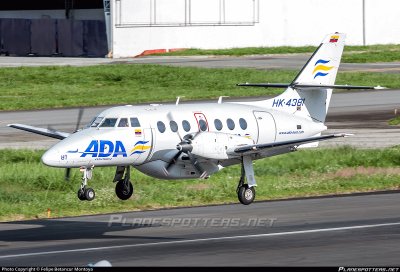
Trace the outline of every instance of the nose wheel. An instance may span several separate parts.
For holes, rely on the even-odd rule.
[[[91,188],[80,188],[78,191],[78,198],[83,201],[85,200],[92,201],[95,197],[95,191]]]
[[[81,186],[77,194],[79,199],[82,201],[86,200],[91,201],[95,198],[95,191],[91,188],[87,188],[87,181],[92,178],[92,173],[93,167],[91,168],[81,167],[80,171],[84,173],[83,174]]]

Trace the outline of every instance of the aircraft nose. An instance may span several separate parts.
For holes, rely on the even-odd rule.
[[[52,148],[45,152],[41,158],[41,160],[45,165],[55,167],[59,167],[60,165],[60,154],[58,150]]]

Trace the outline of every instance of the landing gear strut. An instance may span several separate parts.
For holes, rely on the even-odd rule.
[[[95,197],[95,193],[93,189],[91,188],[86,188],[87,184],[87,181],[92,178],[92,173],[93,167],[90,168],[82,167],[81,166],[80,171],[83,172],[82,182],[79,190],[78,191],[78,198],[83,201],[85,200],[92,201]]]
[[[130,198],[132,195],[134,190],[133,187],[132,183],[130,181],[130,167],[128,166],[118,166],[116,172],[114,179],[114,182],[117,182],[115,190],[117,197],[122,200],[126,200]],[[123,177],[124,172],[125,172],[125,176]]]
[[[250,157],[243,157],[242,161],[241,174],[237,189],[238,198],[241,204],[247,205],[251,204],[254,201],[255,197],[255,191],[254,187],[256,186],[256,182],[254,176],[254,172],[252,164],[252,161]],[[248,184],[244,184],[245,178],[247,178]]]

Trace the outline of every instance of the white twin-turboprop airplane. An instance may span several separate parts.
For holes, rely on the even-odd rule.
[[[327,128],[324,123],[333,89],[371,89],[375,87],[340,85],[334,84],[344,46],[345,34],[335,33],[326,37],[292,82],[288,84],[251,83],[237,84],[241,86],[287,88],[282,94],[274,98],[253,102],[222,102],[222,97],[214,103],[179,104],[179,99],[175,105],[123,106],[114,107],[101,112],[87,127],[72,134],[19,124],[10,124],[11,127],[62,140],[47,151],[42,157],[42,162],[49,166],[67,168],[67,179],[71,168],[80,168],[83,173],[82,183],[78,191],[78,197],[82,200],[93,200],[95,196],[94,190],[87,187],[87,181],[92,178],[93,168],[99,166],[116,166],[116,172],[113,180],[116,184],[116,195],[123,200],[130,198],[133,192],[133,187],[130,181],[130,166],[150,176],[161,179],[177,179],[206,178],[228,166],[241,164],[241,175],[237,188],[238,199],[244,205],[250,204],[254,201],[256,183],[252,161],[294,151],[301,147],[317,147],[319,141],[347,136],[344,134],[321,135]]]

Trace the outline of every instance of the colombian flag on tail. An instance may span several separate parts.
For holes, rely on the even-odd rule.
[[[338,41],[339,37],[338,35],[332,35],[330,38],[329,42],[332,43],[336,43]]]

